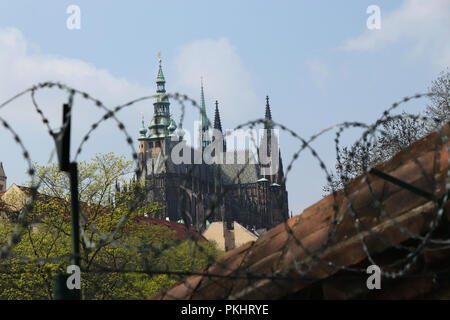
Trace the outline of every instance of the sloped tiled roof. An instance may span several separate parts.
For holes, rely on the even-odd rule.
[[[301,215],[296,216],[264,233],[257,241],[248,243],[221,256],[215,263],[203,270],[204,275],[189,276],[173,287],[156,295],[153,299],[263,299],[304,298],[307,292],[320,298],[347,299],[369,294],[366,285],[367,273],[355,283],[344,277],[346,271],[332,266],[365,268],[371,264],[361,240],[366,244],[368,252],[382,261],[395,257],[395,261],[405,257],[407,253],[399,254],[398,245],[417,247],[417,239],[412,239],[413,234],[423,235],[430,229],[430,223],[435,217],[436,203],[370,173],[372,192],[361,176],[348,183],[348,188],[354,211],[359,215],[356,223],[350,213],[348,200],[341,191],[336,194],[337,201],[330,195],[304,210]],[[409,152],[400,152],[387,162],[376,168],[381,171],[426,191],[442,197],[446,187],[450,143],[443,144],[438,133],[433,133],[410,146]],[[422,251],[411,269],[420,268],[419,276],[402,279],[383,279],[383,290],[374,290],[369,297],[410,299],[426,295],[434,297],[450,297],[450,286],[448,280],[442,280],[439,269],[450,265],[450,253],[448,249],[439,251]],[[375,205],[374,198],[382,202],[389,216],[383,215]],[[433,236],[449,239],[448,229],[443,236],[441,223]],[[448,219],[450,215],[450,202],[446,202],[443,217]],[[342,220],[333,227],[333,221],[336,214],[332,207],[338,204],[337,218]],[[313,265],[306,277],[298,272]],[[447,123],[442,132],[448,137],[450,133],[450,127]],[[361,234],[355,227],[364,228]],[[410,231],[399,230],[399,226],[406,228]],[[405,262],[393,270],[401,269]],[[314,254],[321,259],[313,259]]]

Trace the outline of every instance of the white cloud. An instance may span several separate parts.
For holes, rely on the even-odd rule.
[[[80,60],[51,55],[39,54],[30,54],[27,49],[28,44],[22,33],[16,28],[0,29],[0,101],[2,102],[19,92],[40,82],[51,81],[57,81],[87,92],[101,100],[110,107],[127,101],[140,95],[149,94],[149,89],[144,88],[137,84],[131,83],[125,79],[116,77],[106,70],[98,69],[93,65]],[[24,110],[16,107],[8,108],[1,110],[14,118],[23,115]],[[61,100],[56,98],[59,94],[54,94],[43,97],[42,105],[48,105]],[[33,109],[30,103],[23,107],[29,111]],[[89,111],[86,115],[88,119],[93,119]],[[50,110],[49,117],[56,113]]]
[[[200,97],[200,78],[203,77],[208,117],[213,121],[214,100],[218,100],[222,119],[222,127],[227,128],[232,128],[239,123],[264,116],[264,97],[257,97],[253,89],[252,78],[238,54],[237,49],[225,37],[217,40],[209,39],[195,41],[179,47],[173,63],[175,74],[174,84],[170,86],[180,92],[186,92],[198,101]],[[197,114],[194,119],[198,119]]]
[[[106,70],[99,69],[92,64],[76,59],[39,53],[30,53],[30,44],[19,30],[15,28],[0,29],[0,104],[20,92],[40,82],[51,81],[57,81],[86,92],[105,103],[110,108],[145,95],[150,95],[154,92],[154,88],[147,88],[122,78],[116,77]],[[30,153],[32,160],[42,164],[46,162],[54,145],[39,117],[35,111],[30,96],[23,96],[0,109],[0,116],[8,121],[12,127],[16,130]],[[113,121],[109,120],[106,124],[99,127],[88,142],[81,157],[85,159],[90,157],[97,152],[107,152],[112,151],[118,154],[130,155],[130,150],[125,142],[125,138]],[[91,125],[103,116],[104,112],[84,100],[79,95],[75,99],[72,132],[72,140],[73,152],[89,129]],[[20,183],[28,179],[24,174],[25,170],[21,160],[21,153],[8,132],[0,127],[0,160],[8,166],[10,181]],[[54,129],[58,128],[61,123],[61,107],[63,102],[67,101],[67,94],[55,89],[37,91],[36,97]],[[152,101],[145,101],[128,111],[123,111],[117,116],[125,125],[128,132],[132,138],[137,138],[140,123],[139,118],[140,111],[145,111],[147,121],[153,112]]]
[[[406,44],[405,51],[408,58],[413,59],[424,57],[430,60],[434,67],[438,69],[450,65],[450,1],[446,0],[405,0],[399,8],[386,14],[381,6],[381,30],[367,30],[361,35],[355,38],[348,39],[341,48],[350,51],[366,51],[382,49],[388,46],[398,43],[402,43]]]

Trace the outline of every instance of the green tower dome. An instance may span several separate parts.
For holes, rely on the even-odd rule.
[[[171,136],[172,135],[173,135],[175,131],[177,128],[176,122],[172,119],[171,118],[170,123],[168,127],[168,130]]]
[[[147,130],[145,127],[144,121],[144,117],[142,117],[142,125],[139,131],[139,139],[144,139],[146,138]]]

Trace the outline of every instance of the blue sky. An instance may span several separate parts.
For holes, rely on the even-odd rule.
[[[450,64],[450,3],[444,0],[369,1],[174,1],[0,1],[0,103],[35,83],[50,80],[57,80],[93,94],[110,107],[141,96],[154,93],[158,51],[162,52],[168,91],[185,93],[198,99],[200,92],[200,76],[204,78],[207,110],[213,117],[213,100],[219,100],[223,126],[230,129],[240,123],[263,116],[266,93],[270,96],[273,118],[307,138],[324,128],[342,121],[360,121],[371,123],[393,102],[405,96],[426,91],[433,79]],[[0,111],[0,116],[10,121],[24,140],[34,160],[46,164],[51,150],[51,142],[35,114],[29,97],[23,97]],[[301,155],[288,179],[290,209],[295,215],[321,198],[325,178],[316,162],[306,153]],[[20,160],[20,151],[4,129],[0,129],[0,158],[8,175],[8,183],[22,183],[27,180],[24,161]],[[96,152],[112,151],[129,156],[129,149],[113,125],[109,123],[95,133],[80,159],[89,159]],[[149,121],[153,111],[151,100],[124,111],[120,115],[133,138],[137,138],[141,111]],[[90,124],[102,115],[91,106],[78,99],[79,111],[75,119],[74,139],[79,140]],[[36,95],[56,127],[60,119],[60,106],[64,99],[63,95],[48,90]],[[312,145],[331,169],[334,163],[334,135],[328,134]],[[74,4],[81,8],[81,30],[71,30],[66,27],[67,7]],[[368,5],[379,5],[381,12],[381,30],[367,30]],[[300,145],[287,135],[281,134],[282,155],[285,164]],[[405,106],[405,110],[413,113],[425,107],[426,99]],[[349,131],[344,137],[344,142],[349,143],[358,137],[359,131]],[[198,119],[191,108],[186,120]],[[172,105],[172,112],[176,118],[179,112],[178,106]]]

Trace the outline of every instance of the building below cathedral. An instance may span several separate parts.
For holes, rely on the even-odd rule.
[[[188,146],[170,113],[170,98],[166,95],[165,82],[160,59],[156,82],[157,86],[153,117],[147,128],[143,120],[138,139],[139,149],[139,164],[137,178],[146,184],[151,198],[162,203],[163,209],[158,218],[186,222],[202,232],[208,224],[215,222],[223,222],[224,230],[232,230],[235,222],[250,230],[268,229],[288,219],[288,195],[285,184],[281,155],[277,144],[274,150],[278,164],[274,170],[271,161],[264,164],[249,150],[240,150],[226,151],[226,140],[211,134],[213,128],[222,134],[222,127],[217,100],[215,107],[214,127],[210,128],[207,120],[203,84],[201,85],[200,114],[200,129],[198,148]],[[269,159],[273,159],[271,139],[274,134],[268,96],[266,101],[264,133],[257,148],[260,152],[262,141],[269,141],[264,149]],[[214,145],[220,145],[220,150],[215,149],[211,154],[216,163],[208,164],[204,162],[205,150]],[[185,161],[180,163],[174,160],[172,155],[175,150]],[[201,162],[196,160],[199,154]],[[246,159],[238,163],[237,159]],[[213,203],[217,204],[212,208]],[[232,159],[231,163],[227,159]]]

